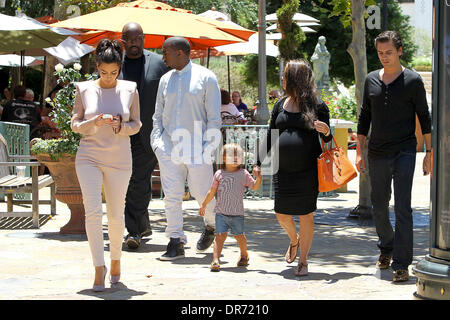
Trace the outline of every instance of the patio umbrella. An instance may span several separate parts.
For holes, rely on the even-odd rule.
[[[220,21],[228,21],[229,19],[229,17],[225,14],[219,11],[213,10],[208,10],[204,12],[197,15],[199,16],[206,17],[212,19]]]
[[[42,49],[48,54],[44,55],[51,55],[57,58],[58,61],[65,65],[69,64],[77,60],[95,50],[93,47],[85,44],[82,44],[77,40],[69,36],[68,38],[55,47],[47,48]]]
[[[21,57],[20,72],[20,83],[24,78],[24,65],[25,55],[24,50],[31,49],[38,49],[56,46],[58,45],[69,36],[78,34],[75,32],[61,28],[54,28],[46,25],[25,15],[18,17],[0,14],[0,53],[9,53],[20,52]]]
[[[304,26],[305,27],[318,26],[320,26],[320,24],[315,22],[297,22],[297,25],[301,27],[303,31]],[[278,25],[277,24],[273,24],[273,25],[267,27],[266,30],[267,31],[273,31],[278,29]]]
[[[280,33],[274,33],[270,34],[267,34],[266,37],[267,40],[281,40],[282,38],[282,34]],[[301,27],[303,32],[306,34],[307,33],[315,33],[318,32],[308,27]]]
[[[250,36],[249,41],[219,46],[212,48],[210,52],[210,56],[224,56],[237,55],[258,54],[258,35],[256,32],[254,35]],[[279,51],[278,46],[274,45],[272,41],[266,41],[266,55],[273,56],[275,57],[279,55]],[[207,50],[191,50],[191,59],[201,58],[207,56]]]
[[[207,56],[227,56],[228,91],[231,91],[230,74],[230,61],[229,56],[236,55],[258,54],[259,45],[258,42],[258,34],[256,33],[251,36],[247,42],[236,43],[225,45],[215,47],[208,51],[204,50],[193,50],[190,55],[191,59],[199,58]],[[279,51],[278,46],[274,45],[272,41],[266,41],[266,55],[277,57],[279,55]]]
[[[292,20],[296,22],[314,22],[319,23],[320,21],[312,17],[305,14],[299,13],[295,13]],[[267,15],[265,18],[266,22],[277,22],[278,20],[276,13],[274,13]]]
[[[33,19],[26,17],[17,17],[0,14],[0,52],[6,53],[19,52],[26,49],[37,48],[44,48],[56,46],[64,40],[70,35],[77,34],[66,30],[58,28],[59,29],[52,28]]]
[[[0,55],[0,66],[15,67],[20,67],[21,63],[21,57],[20,55],[12,54],[3,54],[5,55]],[[27,66],[33,66],[40,65],[44,63],[43,60],[38,59],[34,57],[25,57],[24,60],[24,65]]]
[[[77,40],[69,36],[68,38],[55,47],[43,48],[27,49],[17,53],[21,54],[26,57],[47,56],[51,56],[55,57],[58,61],[64,65],[66,65],[78,60],[85,55],[95,50],[93,47],[85,44],[82,44]],[[0,57],[4,53],[0,52]]]
[[[99,11],[52,24],[52,26],[59,27],[86,30],[101,31],[96,34],[92,33],[87,37],[92,36],[91,38],[81,41],[84,43],[94,45],[100,40],[105,37],[112,39],[119,39],[124,25],[130,22],[134,22],[138,23],[142,26],[145,36],[145,48],[160,48],[167,37],[178,36],[184,37],[190,41],[192,49],[199,48],[204,48],[238,42],[246,41],[255,32],[241,27],[231,26],[219,21],[195,15],[185,10],[174,8],[156,1],[146,0],[141,0],[128,3],[122,3],[115,7]]]

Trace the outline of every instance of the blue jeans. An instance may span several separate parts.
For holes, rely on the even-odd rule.
[[[407,269],[412,262],[413,256],[413,224],[411,204],[411,194],[416,158],[416,149],[410,149],[401,151],[395,154],[381,158],[369,157],[369,172],[371,183],[371,198],[373,209],[373,216],[379,240],[377,244],[382,254],[393,256],[392,270]],[[393,180],[394,191],[395,233],[389,219],[389,203],[391,196],[391,184]]]
[[[231,235],[235,236],[242,235],[244,232],[244,216],[232,216],[224,215],[217,213],[215,217],[216,221],[216,228],[215,232],[216,234],[227,233],[230,229],[231,231]]]

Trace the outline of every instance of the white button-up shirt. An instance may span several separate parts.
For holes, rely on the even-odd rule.
[[[190,62],[181,70],[171,70],[161,77],[158,90],[153,121],[153,129],[151,135],[151,145],[154,151],[159,148],[167,154],[178,155],[184,159],[188,159],[196,164],[204,155],[205,149],[208,143],[214,142],[210,135],[220,133],[221,121],[220,111],[221,105],[221,94],[215,74],[206,68]],[[183,148],[183,153],[178,151]],[[212,150],[208,149],[210,154]]]

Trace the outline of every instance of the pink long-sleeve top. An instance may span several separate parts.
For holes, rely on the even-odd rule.
[[[82,136],[76,157],[76,162],[85,161],[97,163],[102,166],[110,167],[120,169],[126,169],[131,168],[132,159],[131,154],[131,149],[129,136],[138,133],[141,128],[139,98],[136,83],[131,81],[119,80],[114,88],[100,88],[95,81],[91,81],[79,82],[75,84],[76,88],[75,100],[71,122],[72,131],[82,134]],[[95,126],[95,117],[101,113],[115,115],[121,115],[122,119],[120,132],[115,134],[111,126]]]

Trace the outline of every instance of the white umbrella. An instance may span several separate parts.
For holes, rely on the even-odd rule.
[[[0,51],[10,53],[32,48],[43,48],[55,46],[60,43],[70,35],[77,35],[77,33],[61,28],[52,28],[33,19],[26,16],[18,17],[0,14],[0,35],[1,39],[0,44]]]
[[[303,27],[320,26],[320,24],[315,22],[301,22],[296,24],[299,25],[297,26]],[[273,24],[273,25],[267,27],[266,30],[268,31],[277,30],[278,26],[277,24]]]
[[[95,50],[94,48],[86,44],[82,44],[77,40],[69,36],[68,38],[55,47],[45,48],[40,48],[23,50],[23,55],[28,56],[54,56],[60,62],[65,65],[69,64],[74,61],[79,59],[85,55]]]
[[[69,37],[61,43],[55,47],[48,48],[42,49],[49,54],[57,58],[62,64],[66,65],[71,63],[77,60],[90,52],[94,51],[94,48],[86,44],[82,44],[77,40],[71,37]]]
[[[293,19],[293,21],[300,22],[314,22],[319,23],[320,21],[310,16],[300,13],[295,13]],[[277,22],[278,20],[276,13],[274,13],[266,16],[266,22]]]
[[[12,54],[3,54],[5,55],[0,55],[0,66],[15,67],[20,67],[21,65],[21,57],[20,55]],[[24,60],[24,65],[27,66],[33,66],[41,64],[43,64],[43,60],[32,57],[27,56]]]
[[[258,47],[259,49],[258,40],[258,32],[249,37],[249,42],[236,43],[227,45],[218,46],[214,48],[218,51],[222,52],[226,55],[239,55],[254,54],[258,54]],[[274,45],[272,41],[266,41],[266,55],[273,56],[275,57],[279,55],[279,51],[278,46]]]
[[[220,21],[228,21],[230,20],[228,16],[225,14],[219,11],[213,10],[208,10],[204,12],[197,15],[200,16],[205,17]]]
[[[281,40],[282,38],[282,34],[280,33],[274,33],[270,34],[266,34],[266,39],[269,40]],[[308,27],[302,27],[303,32],[306,33],[315,33],[318,32]]]

